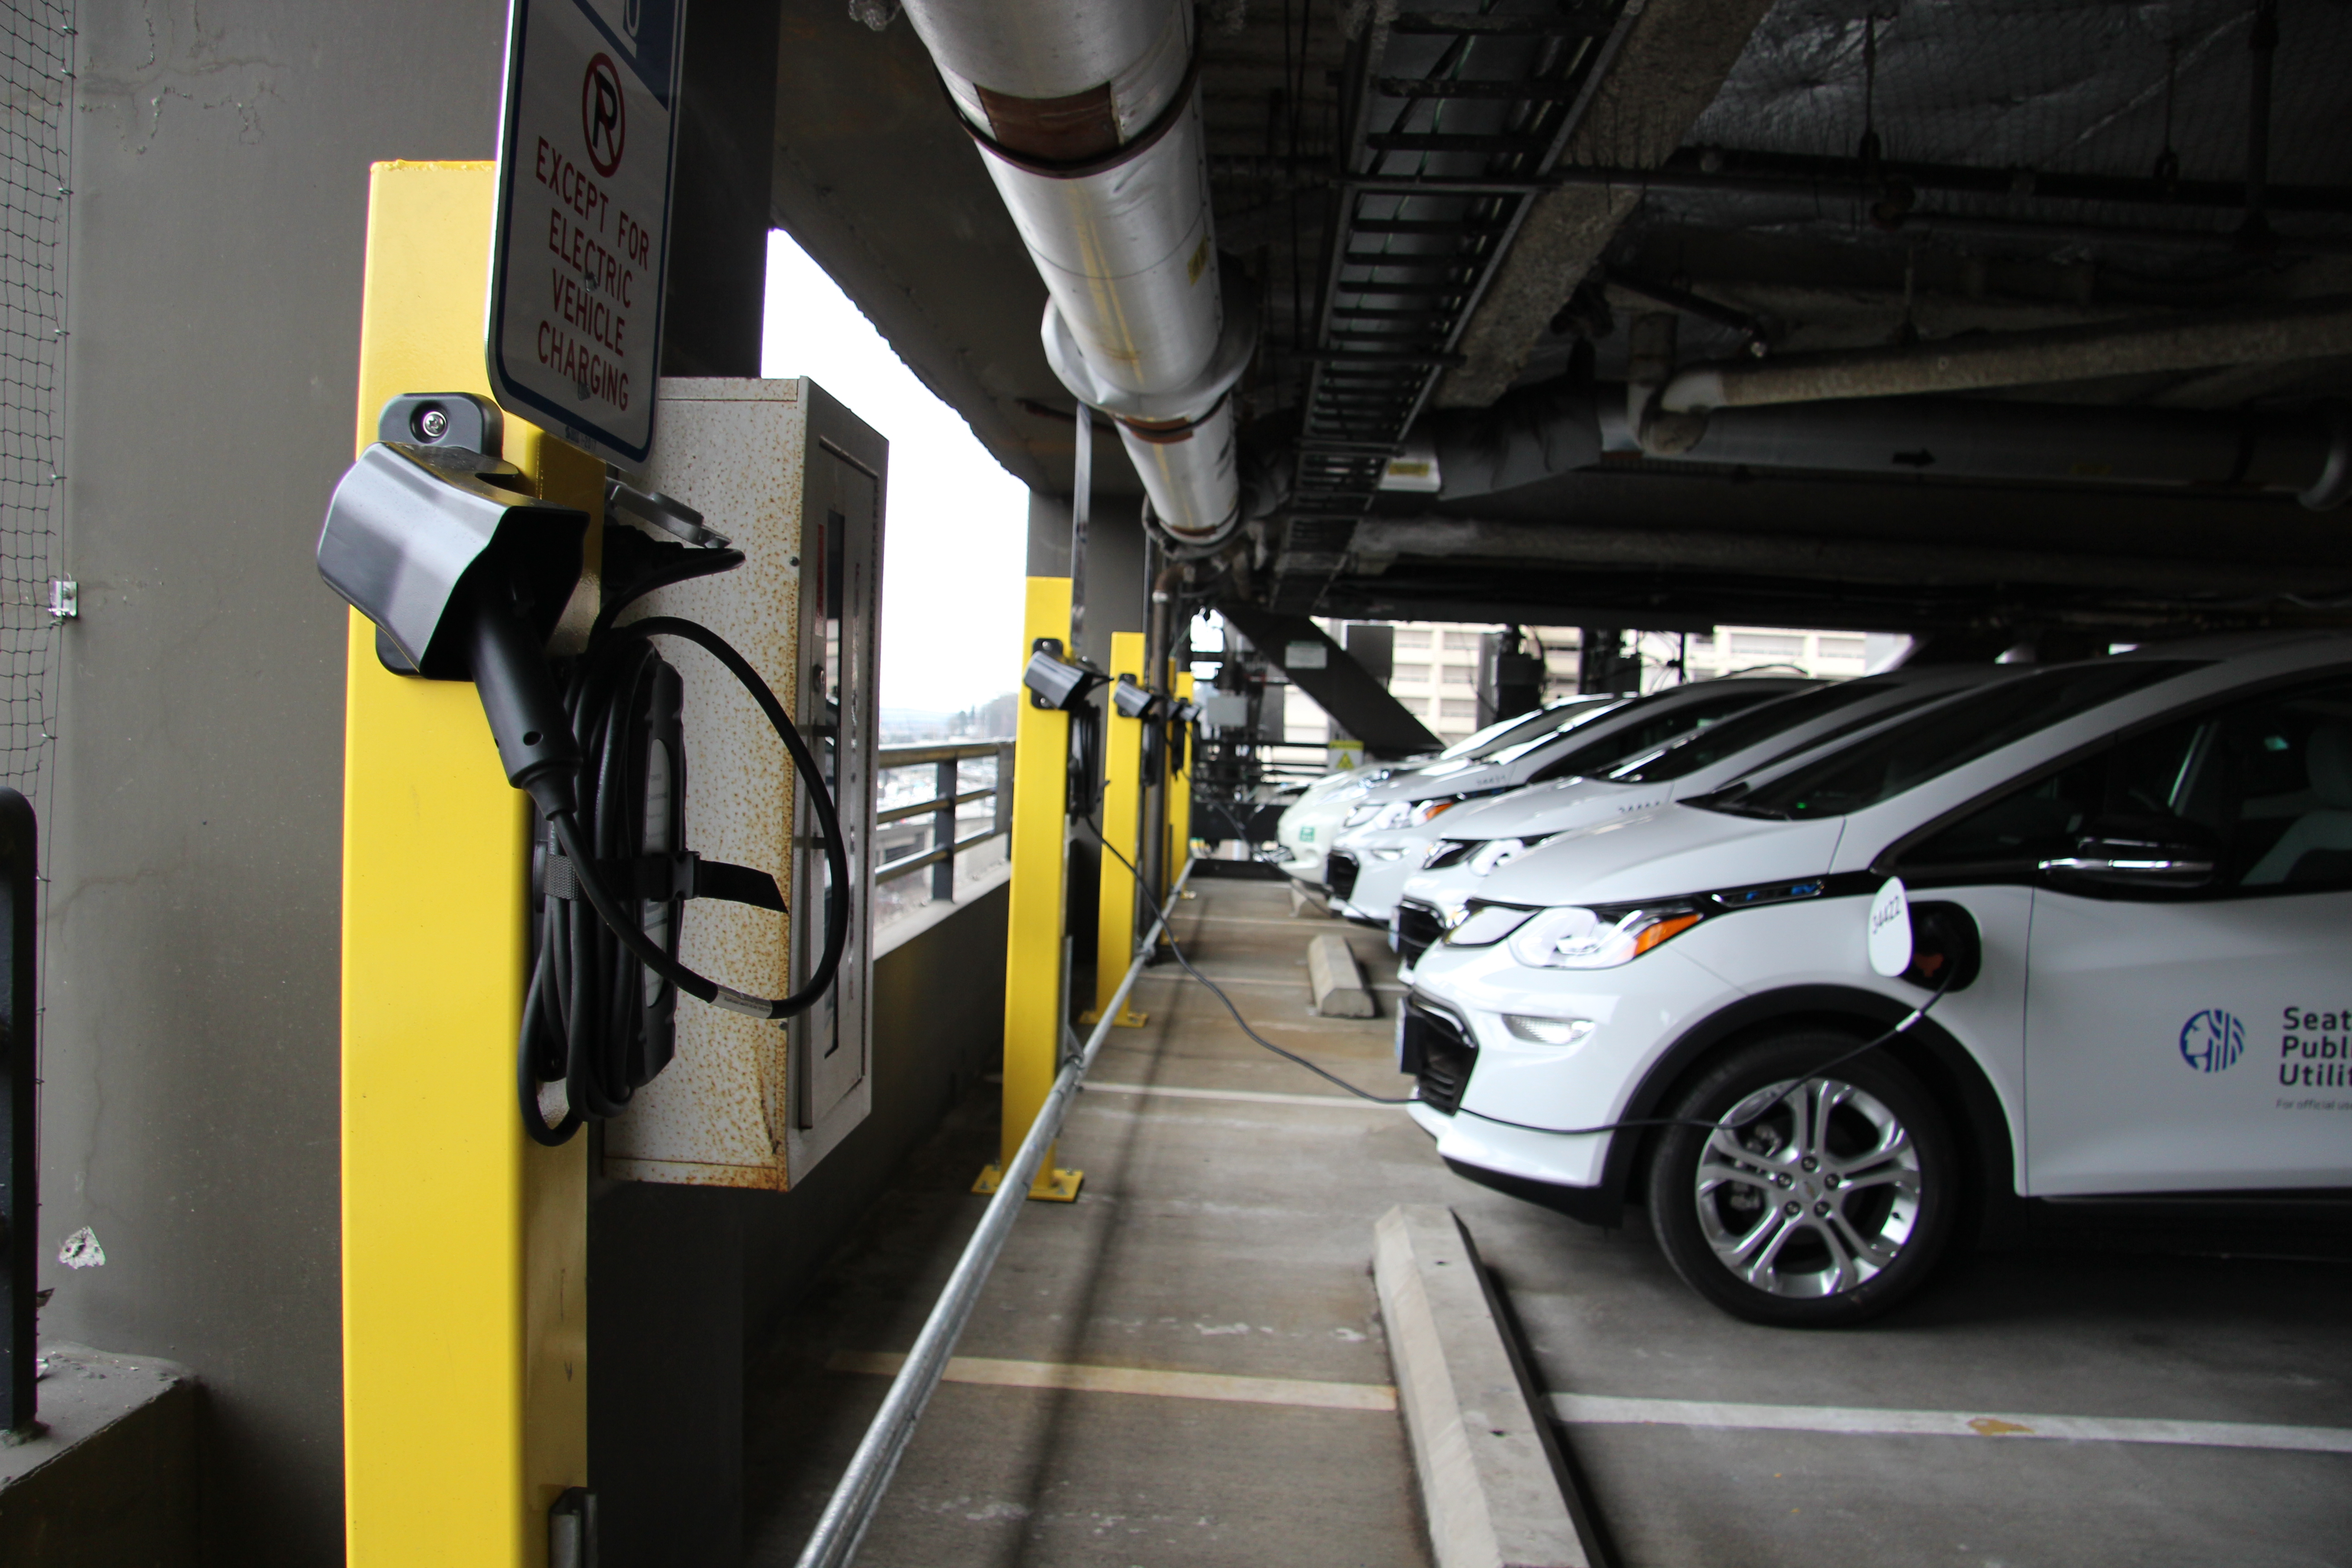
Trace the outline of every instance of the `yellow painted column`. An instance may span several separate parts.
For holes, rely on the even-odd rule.
[[[1028,1132],[1059,1070],[1064,1029],[1062,976],[1066,874],[1068,715],[1034,706],[1024,689],[1017,699],[1012,819],[1003,1080],[1003,1123],[1000,1161],[984,1170],[974,1190],[992,1193]],[[1032,577],[1027,580],[1021,659],[1024,664],[1038,638],[1068,639],[1072,588],[1068,578]],[[1074,1202],[1084,1173],[1055,1169],[1050,1150],[1029,1196]]]
[[[1104,842],[1118,853],[1100,856],[1095,1005],[1081,1016],[1080,1023],[1095,1023],[1130,966],[1135,944],[1136,876],[1118,857],[1140,865],[1142,722],[1119,716],[1107,699],[1105,705],[1104,790],[1098,822]],[[1109,674],[1114,681],[1123,673],[1143,681],[1145,635],[1119,632],[1112,634]],[[1118,1026],[1139,1027],[1148,1022],[1148,1016],[1127,1007],[1114,1020]]]
[[[1168,817],[1170,852],[1164,859],[1165,874],[1162,896],[1172,888],[1192,853],[1190,828],[1193,736],[1188,736],[1182,769],[1170,769]],[[1194,679],[1189,672],[1174,676],[1173,695],[1178,703],[1191,701],[1193,695]]]
[[[508,785],[473,685],[392,675],[377,661],[372,626],[354,613],[348,624],[341,961],[341,1192],[347,1562],[351,1568],[542,1568],[548,1509],[565,1488],[587,1484],[584,1285],[587,1137],[553,1151],[529,1142],[518,1124],[515,1058],[526,954],[526,797]],[[494,194],[492,163],[389,163],[372,169],[357,411],[357,444],[371,443],[382,403],[403,392],[487,391],[483,330]],[[509,418],[505,450],[548,498],[598,512],[602,463]]]

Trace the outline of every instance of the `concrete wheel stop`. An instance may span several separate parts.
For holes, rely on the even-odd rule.
[[[1437,1568],[1601,1568],[1580,1521],[1590,1510],[1574,1491],[1563,1453],[1468,1233],[1449,1207],[1419,1204],[1391,1208],[1375,1225],[1374,1276],[1398,1392]]]
[[[1363,972],[1343,935],[1327,932],[1313,937],[1309,942],[1307,963],[1315,1014],[1327,1017],[1370,1018],[1379,1016]]]

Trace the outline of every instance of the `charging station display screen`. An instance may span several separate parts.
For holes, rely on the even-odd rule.
[[[501,128],[488,353],[492,391],[501,407],[609,460],[636,468],[650,452],[656,398],[684,0],[512,0]]]

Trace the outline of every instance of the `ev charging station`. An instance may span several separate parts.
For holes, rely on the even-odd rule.
[[[347,641],[342,982],[342,1219],[346,1542],[352,1565],[435,1563],[563,1567],[593,1562],[596,1505],[587,1465],[586,1214],[592,1176],[784,1190],[840,1142],[870,1108],[870,870],[878,613],[887,443],[810,382],[657,378],[681,5],[516,0],[500,163],[379,163],[372,170],[357,415],[358,459],[339,486],[319,542],[321,575],[353,605]]]

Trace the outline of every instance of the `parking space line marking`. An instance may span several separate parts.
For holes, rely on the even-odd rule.
[[[1909,1435],[2196,1446],[2352,1454],[2352,1429],[2246,1423],[1750,1404],[1552,1394],[1549,1398],[1555,1417],[1570,1425],[1671,1425],[1728,1429],[1795,1431],[1843,1435]]]
[[[948,1363],[942,1381],[972,1384],[1133,1394],[1236,1403],[1388,1413],[1396,1409],[1395,1390],[1390,1385],[1227,1375],[1137,1368],[953,1356]],[[907,1358],[900,1352],[837,1352],[826,1364],[829,1371],[895,1376]]]
[[[1402,1106],[1382,1104],[1345,1096],[1184,1088],[1105,1082],[1087,1079],[1081,1083],[1085,1090],[1156,1097],[1386,1111],[1402,1110]]]

